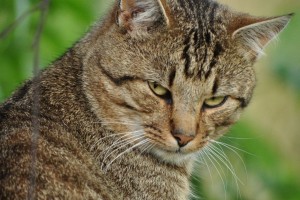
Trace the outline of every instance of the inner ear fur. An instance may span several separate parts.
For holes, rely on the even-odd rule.
[[[155,25],[157,21],[161,20],[164,25],[169,26],[173,20],[171,20],[171,13],[166,0],[119,0],[119,7],[117,21],[118,25],[123,28],[128,32],[132,34],[146,34],[149,29]]]
[[[290,20],[293,14],[281,16],[276,17],[264,18],[253,17],[248,15],[244,15],[236,17],[232,22],[230,28],[229,26],[229,31],[233,40],[237,42],[241,51],[246,58],[251,59],[255,59],[263,54],[263,50],[269,43],[271,41],[278,36],[278,35],[286,26]]]

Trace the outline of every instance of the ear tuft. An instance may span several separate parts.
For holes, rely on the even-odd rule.
[[[263,50],[268,43],[278,36],[278,35],[286,26],[290,20],[293,14],[271,18],[249,18],[249,15],[246,19],[239,20],[239,25],[243,24],[243,21],[247,24],[237,28],[232,34],[232,38],[237,41],[239,45],[241,45],[240,49],[242,54],[248,59],[254,60],[261,55],[264,54]]]
[[[169,21],[170,21],[168,16],[169,12],[167,5],[165,0],[120,0],[119,10],[118,17],[118,25],[121,27],[126,29],[132,36],[141,35],[145,35],[151,27],[155,26],[156,22],[160,20],[164,19],[164,22],[168,25]]]

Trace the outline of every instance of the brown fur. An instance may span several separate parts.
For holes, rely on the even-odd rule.
[[[202,148],[222,135],[238,118],[241,112],[249,103],[255,84],[255,74],[252,66],[258,54],[257,47],[261,48],[284,28],[291,16],[284,16],[272,19],[251,17],[231,11],[227,8],[210,0],[171,0],[167,1],[145,0],[122,0],[119,5],[117,1],[110,13],[69,51],[35,78],[28,82],[0,107],[0,199],[25,199],[30,196],[40,199],[160,199],[187,199],[190,193],[189,184],[193,161]],[[157,82],[169,91],[171,96],[164,98],[155,95],[148,85],[149,81]],[[221,105],[211,108],[205,106],[206,100],[218,96],[227,96],[226,101]],[[192,139],[183,147],[178,146],[176,137]]]

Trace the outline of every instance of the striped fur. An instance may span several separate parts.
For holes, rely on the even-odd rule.
[[[189,181],[194,161],[203,148],[226,132],[229,127],[238,120],[240,114],[250,101],[255,84],[255,74],[252,65],[265,45],[284,28],[291,16],[285,16],[274,18],[258,18],[232,11],[226,7],[210,0],[118,0],[105,18],[67,52],[39,75],[19,89],[13,96],[0,106],[0,199],[24,199],[28,198],[47,199],[106,199],[155,200],[160,199],[181,200],[188,199],[190,192]],[[155,94],[149,85],[154,82],[167,90],[165,95]],[[213,97],[224,97],[218,106],[209,106],[204,102]],[[36,94],[39,94],[39,105],[34,104]],[[38,114],[31,112],[37,105]],[[38,124],[33,123],[33,118],[38,120]],[[36,138],[38,143],[33,143],[32,138]]]

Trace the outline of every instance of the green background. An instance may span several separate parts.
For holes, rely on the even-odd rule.
[[[290,24],[280,36],[278,40],[272,43],[266,50],[267,56],[262,57],[255,66],[258,76],[258,84],[252,102],[241,119],[221,141],[231,146],[231,150],[225,147],[216,146],[220,151],[224,150],[230,163],[220,164],[226,158],[219,155],[219,160],[207,158],[205,162],[195,168],[195,175],[193,179],[195,193],[204,199],[215,200],[231,199],[268,200],[300,200],[300,194],[300,49],[300,0],[220,0],[237,10],[265,16],[281,15],[292,12],[297,13]],[[60,56],[69,47],[88,31],[91,26],[113,2],[106,0],[91,0],[87,1],[77,0],[51,0],[41,40],[40,61],[40,66],[44,67]],[[25,80],[32,77],[33,67],[33,51],[32,47],[40,17],[40,12],[36,11],[26,17],[5,37],[0,38],[0,103],[9,96]],[[37,4],[38,0],[0,0],[0,32],[4,29],[23,13]],[[231,172],[232,170],[240,180],[236,182]]]

